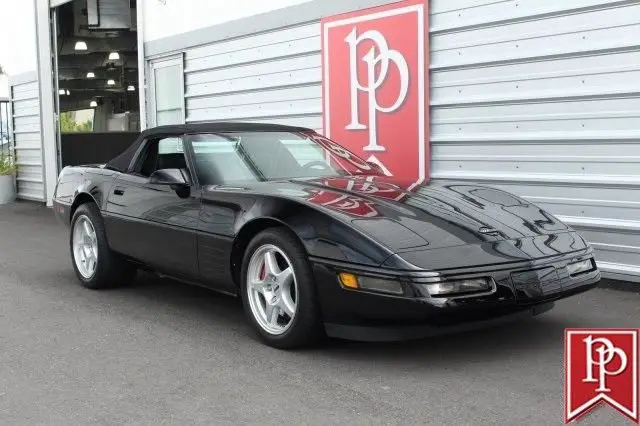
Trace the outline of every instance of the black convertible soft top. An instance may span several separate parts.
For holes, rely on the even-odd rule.
[[[174,135],[179,135],[191,133],[226,132],[308,132],[313,130],[307,128],[264,123],[221,122],[204,122],[206,123],[185,124],[161,126],[150,128],[142,132],[132,145],[119,155],[111,160],[106,165],[107,168],[123,172],[127,171],[134,157],[145,139]]]

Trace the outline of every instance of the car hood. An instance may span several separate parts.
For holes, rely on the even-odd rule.
[[[385,177],[336,177],[316,179],[292,180],[273,186],[274,182],[270,182],[272,188],[281,193],[285,193],[351,223],[355,227],[395,252],[419,248],[424,249],[439,248],[552,235],[569,231],[568,227],[550,214],[527,201],[499,189],[464,183],[428,184],[411,187]]]

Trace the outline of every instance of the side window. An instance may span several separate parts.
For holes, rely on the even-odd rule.
[[[205,185],[223,184],[231,182],[257,181],[251,161],[239,145],[242,138],[232,138],[228,136],[222,136],[210,134],[202,134],[193,139],[192,146],[194,154],[196,171],[200,184]]]
[[[181,138],[177,137],[172,137],[170,138],[166,138],[158,141],[158,149],[159,155],[182,154],[184,153],[183,146],[183,142]]]
[[[148,141],[141,156],[136,165],[134,172],[138,175],[148,177],[157,170],[164,169],[187,169],[186,161],[183,146],[183,142],[181,137],[167,137]]]

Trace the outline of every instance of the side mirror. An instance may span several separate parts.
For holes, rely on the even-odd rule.
[[[149,184],[162,185],[168,185],[182,197],[182,193],[189,190],[190,186],[190,179],[182,169],[161,169],[152,173],[149,179]]]

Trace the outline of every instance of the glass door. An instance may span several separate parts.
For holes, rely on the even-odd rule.
[[[152,109],[151,120],[154,126],[177,124],[183,124],[185,120],[184,83],[183,58],[181,54],[177,57],[167,58],[151,61],[150,65],[151,77],[151,104]]]

